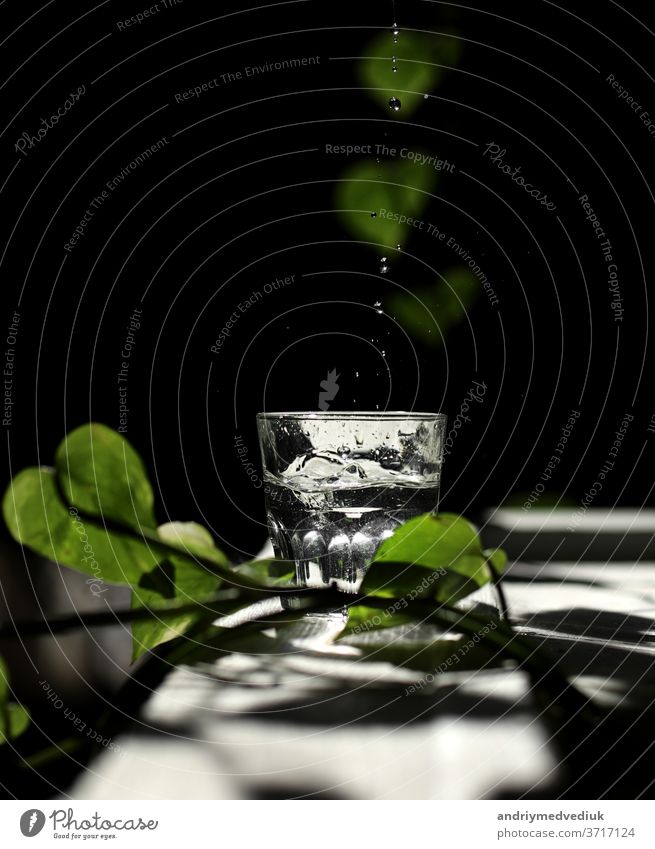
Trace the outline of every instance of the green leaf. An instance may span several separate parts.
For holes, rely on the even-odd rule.
[[[335,205],[343,225],[354,238],[372,243],[371,248],[380,252],[384,246],[391,251],[399,243],[406,244],[414,225],[395,220],[387,215],[401,215],[418,220],[431,199],[430,195],[437,183],[438,173],[427,165],[419,166],[412,160],[399,158],[378,164],[368,160],[357,162],[346,169],[336,188]],[[376,218],[371,217],[372,212],[376,212]]]
[[[439,603],[452,604],[488,583],[490,577],[485,558],[479,555],[466,555],[456,559],[447,567],[429,568],[419,565],[385,562],[379,563],[373,562],[368,570],[361,588],[361,592],[382,597],[403,596],[412,600],[433,599]]]
[[[508,559],[506,552],[502,549],[487,549],[483,551],[483,556],[489,561],[490,561],[496,574],[501,575],[504,571],[507,565]]]
[[[379,547],[373,559],[373,563],[388,562],[398,562],[424,566],[433,569],[448,566],[461,557],[471,554],[482,555],[480,539],[476,528],[464,518],[455,514],[445,513],[438,514],[426,513],[403,524],[387,539]]]
[[[341,637],[360,635],[401,625],[414,621],[412,616],[399,610],[390,611],[369,607],[363,604],[348,607],[348,620]]]
[[[468,311],[479,296],[482,290],[482,284],[472,271],[462,266],[449,267],[442,275],[444,279],[432,285],[418,288],[413,292],[396,292],[387,299],[387,309],[411,336],[433,347],[441,347],[449,331],[465,319]]]
[[[222,581],[193,560],[193,554],[216,560],[221,565],[228,565],[225,556],[214,544],[212,536],[203,526],[192,522],[172,522],[158,527],[158,535],[167,542],[189,553],[185,555],[170,554],[147,574],[142,576],[138,586],[133,589],[132,608],[146,607],[154,611],[151,619],[132,623],[133,659],[137,659],[142,653],[186,632],[194,623],[208,614],[201,606],[197,611],[186,611],[175,617],[167,616],[165,620],[157,617],[157,609],[167,607],[173,598],[181,604],[196,603],[200,605],[215,594]]]
[[[7,711],[7,718],[8,731],[6,726],[2,727],[0,719],[0,746],[10,740],[16,738],[26,731],[30,723],[30,715],[26,708],[19,704],[15,703],[10,703],[6,705]]]
[[[230,567],[230,562],[223,552],[217,547],[211,534],[204,526],[194,522],[181,522],[177,521],[163,524],[157,528],[157,535],[167,543],[179,549],[181,553],[187,553],[193,560],[193,555],[207,559],[222,567]],[[199,563],[197,568],[202,568]]]
[[[154,500],[153,493],[144,464],[139,455],[126,439],[115,431],[102,424],[90,423],[75,429],[58,446],[55,456],[55,466],[65,498],[86,514],[139,529],[143,526],[154,529],[156,525],[153,506]]]
[[[3,501],[4,519],[13,538],[48,559],[82,572],[93,577],[100,587],[100,581],[121,584],[137,584],[141,576],[154,568],[161,558],[148,544],[119,531],[108,532],[91,521],[87,521],[73,508],[69,508],[62,499],[54,468],[40,467],[25,469],[15,476],[6,491]]]
[[[401,119],[410,115],[424,102],[424,94],[432,92],[442,80],[444,71],[456,64],[461,52],[460,41],[454,37],[402,31],[396,44],[386,32],[378,35],[368,44],[358,65],[358,73],[361,84],[367,88],[370,96],[385,110]],[[390,112],[388,103],[391,97],[398,97],[402,105],[399,112]],[[397,72],[392,72],[392,56],[396,57]]]
[[[379,547],[365,576],[360,591],[365,594],[388,597],[401,595],[413,601],[431,598],[440,603],[453,603],[473,592],[488,582],[490,577],[476,528],[463,517],[447,513],[436,515],[428,513],[411,520],[401,526]]]
[[[6,702],[9,694],[9,679],[8,670],[5,662],[0,655],[0,706]]]
[[[9,740],[17,737],[25,731],[29,724],[30,718],[28,711],[19,704],[8,701],[10,693],[8,669],[4,660],[0,656],[0,746]]]
[[[268,558],[259,560],[249,561],[233,567],[235,572],[272,587],[289,584],[295,580],[296,575],[295,562],[276,558]]]
[[[395,666],[408,668],[423,672],[430,673],[431,677],[419,679],[411,692],[419,691],[434,680],[434,676],[447,672],[486,668],[502,664],[501,655],[495,650],[485,646],[482,642],[476,643],[463,635],[447,639],[435,639],[431,641],[414,641],[407,637],[382,644],[359,642],[349,639],[347,644],[356,646],[364,657],[379,662],[389,662]]]

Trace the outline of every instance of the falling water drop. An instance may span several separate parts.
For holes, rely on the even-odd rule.
[[[395,97],[390,97],[388,104],[390,109],[396,112],[400,110],[401,106],[401,101]]]
[[[380,262],[380,266],[379,270],[381,274],[385,274],[389,271],[389,267],[386,255],[385,257],[381,257]]]
[[[374,303],[374,309],[375,307],[377,313],[379,314],[383,314],[382,304],[379,300]]]
[[[373,210],[370,214],[371,218],[375,219],[377,217],[377,213],[374,211]]]
[[[401,251],[401,244],[398,243],[396,246],[396,249],[399,251]]]

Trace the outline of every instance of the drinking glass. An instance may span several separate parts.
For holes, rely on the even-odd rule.
[[[402,523],[419,514],[437,510],[441,475],[446,416],[438,413],[392,412],[328,412],[259,413],[257,419],[264,474],[264,485],[269,533],[276,556],[295,561],[298,584],[317,587],[333,585],[346,592],[356,591],[377,548]]]

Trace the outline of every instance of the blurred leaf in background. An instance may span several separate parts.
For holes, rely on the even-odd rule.
[[[10,692],[8,671],[5,663],[0,656],[0,745],[21,735],[27,728],[30,722],[30,716],[27,710],[21,705],[10,700]]]
[[[401,31],[395,44],[391,33],[381,33],[368,44],[358,66],[358,76],[360,81],[369,91],[370,96],[389,112],[389,99],[394,97],[401,101],[401,109],[396,113],[399,119],[413,114],[424,101],[424,94],[430,93],[438,86],[447,70],[457,64],[461,51],[460,41],[452,34],[434,35]]]
[[[441,279],[430,285],[419,288],[413,293],[395,292],[387,300],[388,310],[411,336],[432,347],[440,347],[449,331],[463,320],[479,294],[481,284],[470,270],[462,266],[455,266],[449,268],[440,275]]]
[[[370,159],[350,165],[336,188],[336,204],[343,227],[356,239],[371,243],[371,247],[380,253],[404,250],[415,229],[412,222],[425,216],[440,176],[434,164],[441,153],[410,148],[409,135],[406,150],[410,150],[415,158],[402,157],[402,141],[395,138],[396,155],[374,162]],[[454,33],[435,34],[406,32],[401,29],[395,41],[391,32],[380,33],[365,47],[357,67],[358,77],[368,94],[388,113],[401,121],[411,115],[440,84],[448,70],[458,63],[461,52],[461,43]],[[480,284],[473,273],[464,266],[451,267],[432,284],[423,285],[412,292],[396,291],[387,302],[389,310],[412,337],[433,348],[442,347],[446,334],[461,322],[480,293]],[[389,100],[396,97],[402,104],[397,111],[390,108]],[[419,153],[426,153],[424,158],[416,158]]]
[[[379,164],[369,160],[357,162],[347,169],[337,186],[336,205],[342,224],[352,236],[360,240],[375,243],[370,247],[379,252],[383,246],[390,250],[395,250],[398,244],[405,245],[413,227],[405,222],[400,223],[400,216],[417,219],[428,206],[431,194],[437,182],[438,174],[432,167],[417,165],[412,159],[386,160]],[[387,217],[382,212],[397,214],[397,218]]]

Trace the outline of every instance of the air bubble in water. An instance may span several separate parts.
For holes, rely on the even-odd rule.
[[[396,112],[400,110],[401,106],[401,101],[395,97],[390,97],[388,104],[391,110]]]

